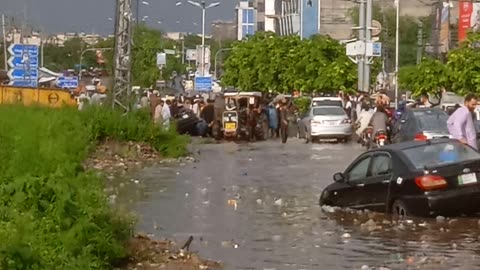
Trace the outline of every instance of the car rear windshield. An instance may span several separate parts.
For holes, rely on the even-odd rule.
[[[414,115],[418,122],[422,130],[433,131],[448,131],[447,125],[448,115],[448,114],[442,111],[432,110],[424,110],[422,111],[416,111],[415,110]]]
[[[342,102],[339,100],[316,100],[318,101],[313,101],[312,107],[319,106],[335,106],[342,107]]]
[[[345,115],[345,114],[344,110],[340,107],[320,107],[318,108],[313,108],[313,114],[314,116],[329,115],[334,115],[336,116]]]
[[[464,162],[470,160],[480,159],[480,154],[473,149],[459,142],[451,141],[452,142],[435,143],[409,148],[402,150],[405,155],[416,169],[421,169],[434,167],[448,164]]]

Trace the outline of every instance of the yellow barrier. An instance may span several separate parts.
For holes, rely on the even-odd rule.
[[[4,86],[0,86],[0,104],[23,104],[27,106],[35,104],[39,105],[52,107],[73,106],[77,106],[77,102],[71,95],[69,91],[61,89],[41,88],[28,88],[20,87]]]

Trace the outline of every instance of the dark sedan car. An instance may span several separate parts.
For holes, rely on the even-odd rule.
[[[449,115],[444,111],[438,108],[416,108],[414,109],[409,109],[405,111],[395,125],[393,131],[392,142],[394,143],[417,140],[423,140],[441,138],[448,138],[450,137],[447,126],[447,122]]]
[[[447,139],[437,139],[424,141],[413,141],[390,145],[369,151],[361,155],[342,173],[336,173],[333,178],[335,182],[327,187],[322,193],[319,204],[392,213],[395,216],[423,216],[468,214],[480,211],[480,183],[477,179],[480,175],[480,153],[470,147],[455,140]]]

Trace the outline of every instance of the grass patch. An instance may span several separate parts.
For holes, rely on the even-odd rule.
[[[167,157],[177,157],[185,154],[188,138],[178,135],[173,131],[162,131],[151,123],[148,112],[140,111],[124,116],[117,112],[104,108],[90,108],[80,113],[74,108],[52,109],[36,107],[0,106],[0,269],[109,269],[113,263],[126,256],[126,241],[132,236],[132,222],[123,215],[120,215],[110,208],[103,192],[103,181],[92,173],[83,171],[81,164],[98,141],[108,138],[124,141],[133,141],[149,143]]]

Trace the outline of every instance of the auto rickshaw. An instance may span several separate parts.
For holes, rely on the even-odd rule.
[[[266,114],[264,113],[262,93],[258,92],[224,92],[225,105],[225,109],[222,116],[222,121],[221,121],[224,138],[231,139],[244,139],[248,140],[252,139],[261,140],[266,140],[268,137],[268,120]]]

